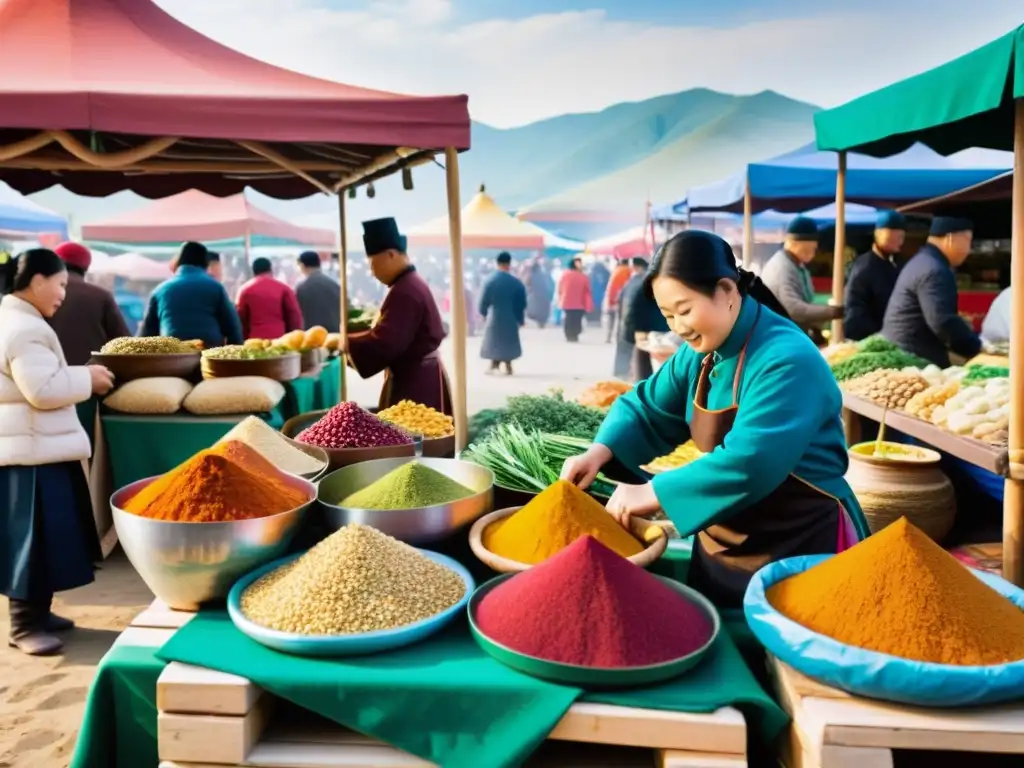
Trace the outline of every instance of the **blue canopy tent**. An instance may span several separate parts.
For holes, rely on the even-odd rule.
[[[55,234],[66,240],[68,235],[68,223],[62,216],[32,201],[10,188],[7,184],[0,182],[0,235],[28,235]]]
[[[754,229],[775,229],[786,226],[794,218],[799,215],[814,219],[819,225],[825,226],[834,225],[837,210],[834,202],[811,210],[794,213],[775,210],[766,210],[754,215],[752,219]],[[692,217],[685,200],[674,204],[664,205],[652,209],[652,218],[656,221],[669,221],[686,222]],[[845,210],[847,224],[857,226],[873,225],[877,215],[877,209],[869,206],[852,203],[848,203]],[[742,224],[743,218],[741,214],[717,211],[706,211],[697,214],[694,218]]]
[[[922,144],[916,144],[901,153],[885,158],[850,153],[847,158],[846,201],[882,208],[936,197],[986,181],[1012,168],[1012,153],[978,150],[951,157],[944,157]],[[746,165],[746,169],[719,182],[689,189],[686,200],[691,213],[702,211],[724,211],[743,213],[748,193],[751,214],[771,209],[792,212],[808,210],[834,201],[836,196],[837,166],[835,152],[819,152],[813,143],[772,159]]]

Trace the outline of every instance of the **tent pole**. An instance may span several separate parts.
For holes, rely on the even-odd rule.
[[[846,184],[847,154],[843,150],[838,156],[838,167],[836,179],[836,209],[833,269],[833,286],[831,305],[836,306],[842,306],[844,301],[846,229],[845,213],[846,199]],[[832,321],[832,328],[831,343],[836,343],[844,340],[843,318],[837,318]]]
[[[454,363],[453,413],[456,438],[456,456],[467,447],[468,439],[466,360],[466,331],[467,327],[462,252],[462,231],[458,150],[450,146],[445,152],[451,268],[451,317]]]
[[[743,265],[744,269],[750,270],[753,260],[754,236],[752,217],[753,213],[752,208],[752,198],[749,180],[749,171],[745,186],[743,208]]]
[[[1013,196],[1012,201],[1011,281],[1011,328],[1019,329],[1010,334],[1010,405],[1008,439],[1010,476],[1005,480],[1003,518],[1003,577],[1017,586],[1024,586],[1024,382],[1022,378],[1024,362],[1024,300],[1024,98],[1017,98],[1015,107]]]
[[[337,192],[339,224],[339,272],[340,294],[340,348],[344,350],[347,346],[348,334],[347,327],[348,309],[347,246],[346,188]],[[347,373],[343,359],[340,380],[339,402],[347,402]]]

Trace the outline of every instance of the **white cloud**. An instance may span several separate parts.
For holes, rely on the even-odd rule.
[[[895,0],[893,15],[885,20],[888,43],[880,41],[877,15],[852,9],[806,19],[759,22],[731,29],[651,25],[610,20],[603,11],[552,13],[519,20],[500,19],[464,24],[456,24],[451,0],[371,0],[362,11],[336,11],[315,0],[158,0],[160,5],[186,23],[234,48],[283,66],[361,86],[410,93],[469,93],[473,118],[499,126],[511,126],[567,112],[592,111],[613,103],[701,86],[742,94],[771,88],[827,107],[933,66],[984,43],[1019,23],[1019,0],[978,0],[972,3],[950,3],[933,15],[901,13]]]

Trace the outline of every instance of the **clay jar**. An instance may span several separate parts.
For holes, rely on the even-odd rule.
[[[956,514],[956,500],[952,484],[940,467],[941,456],[931,449],[885,442],[886,456],[874,456],[875,442],[854,445],[848,452],[850,463],[845,477],[857,497],[872,533],[880,530],[901,517],[905,517],[937,542],[941,542],[953,526]]]

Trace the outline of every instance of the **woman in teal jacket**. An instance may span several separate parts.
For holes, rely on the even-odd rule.
[[[688,465],[658,475],[644,484],[621,484],[606,505],[625,526],[631,516],[647,516],[662,508],[682,535],[697,533],[689,582],[722,607],[738,607],[753,572],[769,562],[789,556],[838,552],[869,534],[864,517],[844,476],[848,463],[841,417],[842,395],[822,355],[755,275],[738,268],[730,246],[715,234],[690,230],[671,238],[659,252],[647,274],[644,289],[653,297],[673,330],[687,343],[654,374],[615,402],[588,452],[567,461],[561,476],[585,488],[612,458],[632,471],[690,439],[705,455]]]

